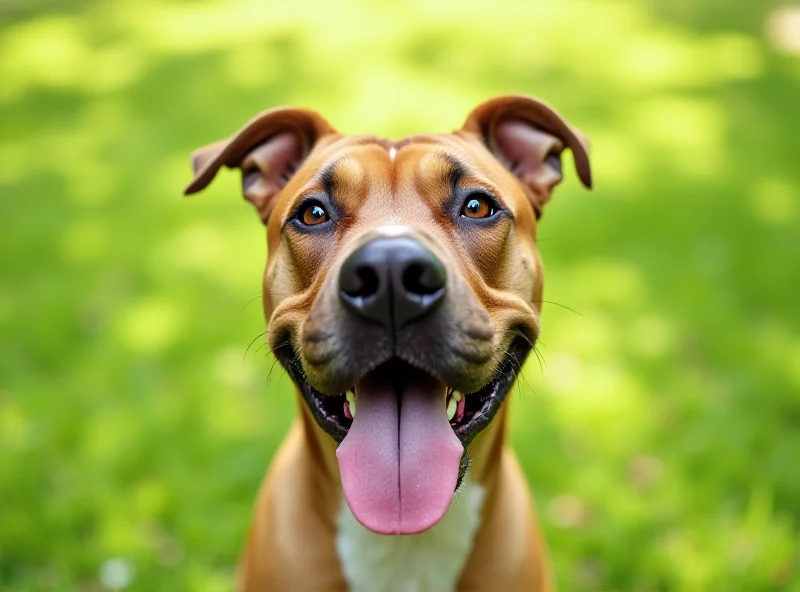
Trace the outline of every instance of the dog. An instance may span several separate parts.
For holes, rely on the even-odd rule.
[[[199,149],[192,156],[194,178],[184,192],[191,195],[207,187],[222,166],[241,169],[243,196],[254,206],[267,231],[268,258],[263,279],[263,308],[269,326],[268,345],[297,387],[299,414],[271,464],[257,499],[255,517],[239,569],[240,591],[551,591],[553,583],[524,475],[506,442],[508,393],[539,334],[544,273],[536,242],[538,222],[555,187],[562,179],[561,152],[570,149],[580,182],[592,188],[587,139],[546,103],[528,96],[506,95],[482,103],[469,114],[463,127],[453,133],[415,135],[399,140],[338,134],[316,111],[280,107],[260,114],[230,138]]]

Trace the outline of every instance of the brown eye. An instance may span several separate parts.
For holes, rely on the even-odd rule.
[[[473,219],[486,218],[492,216],[496,211],[491,201],[485,196],[478,194],[473,194],[467,198],[461,212],[462,216],[468,217]]]
[[[314,226],[325,222],[329,220],[329,216],[323,207],[318,203],[311,203],[302,210],[299,217],[302,223],[308,226]]]

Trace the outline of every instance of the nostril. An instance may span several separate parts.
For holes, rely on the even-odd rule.
[[[355,271],[355,273],[348,285],[342,286],[342,291],[349,296],[353,298],[367,298],[377,293],[379,288],[380,282],[378,274],[372,267],[366,266],[360,266]]]
[[[447,274],[443,263],[426,247],[412,238],[403,236],[375,238],[356,248],[343,262],[338,275],[338,298],[346,310],[363,320],[379,324],[393,333],[403,328],[407,323],[432,311],[437,304],[444,301]]]
[[[441,290],[445,282],[444,271],[437,266],[427,264],[411,263],[404,271],[402,275],[403,286],[408,293],[424,296],[433,294]]]

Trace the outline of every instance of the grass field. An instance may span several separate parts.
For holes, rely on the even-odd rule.
[[[562,591],[800,591],[800,55],[791,51],[790,13],[767,1],[696,0],[505,2],[478,5],[452,1],[312,3],[230,0],[153,2],[32,0],[0,3],[0,591],[128,589],[213,592],[228,590],[259,482],[295,411],[290,382],[262,346],[263,320],[258,296],[265,253],[264,229],[237,193],[238,176],[226,173],[204,195],[185,200],[180,193],[190,177],[188,155],[193,148],[228,135],[259,110],[284,103],[315,107],[342,131],[393,135],[458,128],[471,107],[495,94],[520,91],[547,99],[591,137],[597,190],[585,193],[571,173],[548,207],[540,232],[547,282],[542,341],[543,363],[529,362],[521,386],[512,397],[513,442],[528,475]]]

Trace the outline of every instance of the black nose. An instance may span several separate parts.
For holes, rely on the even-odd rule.
[[[427,314],[442,300],[445,293],[446,272],[442,263],[430,250],[414,239],[407,237],[388,237],[375,239],[361,246],[346,259],[339,273],[339,296],[347,308],[363,319],[381,324],[392,331],[397,331],[411,321]]]

